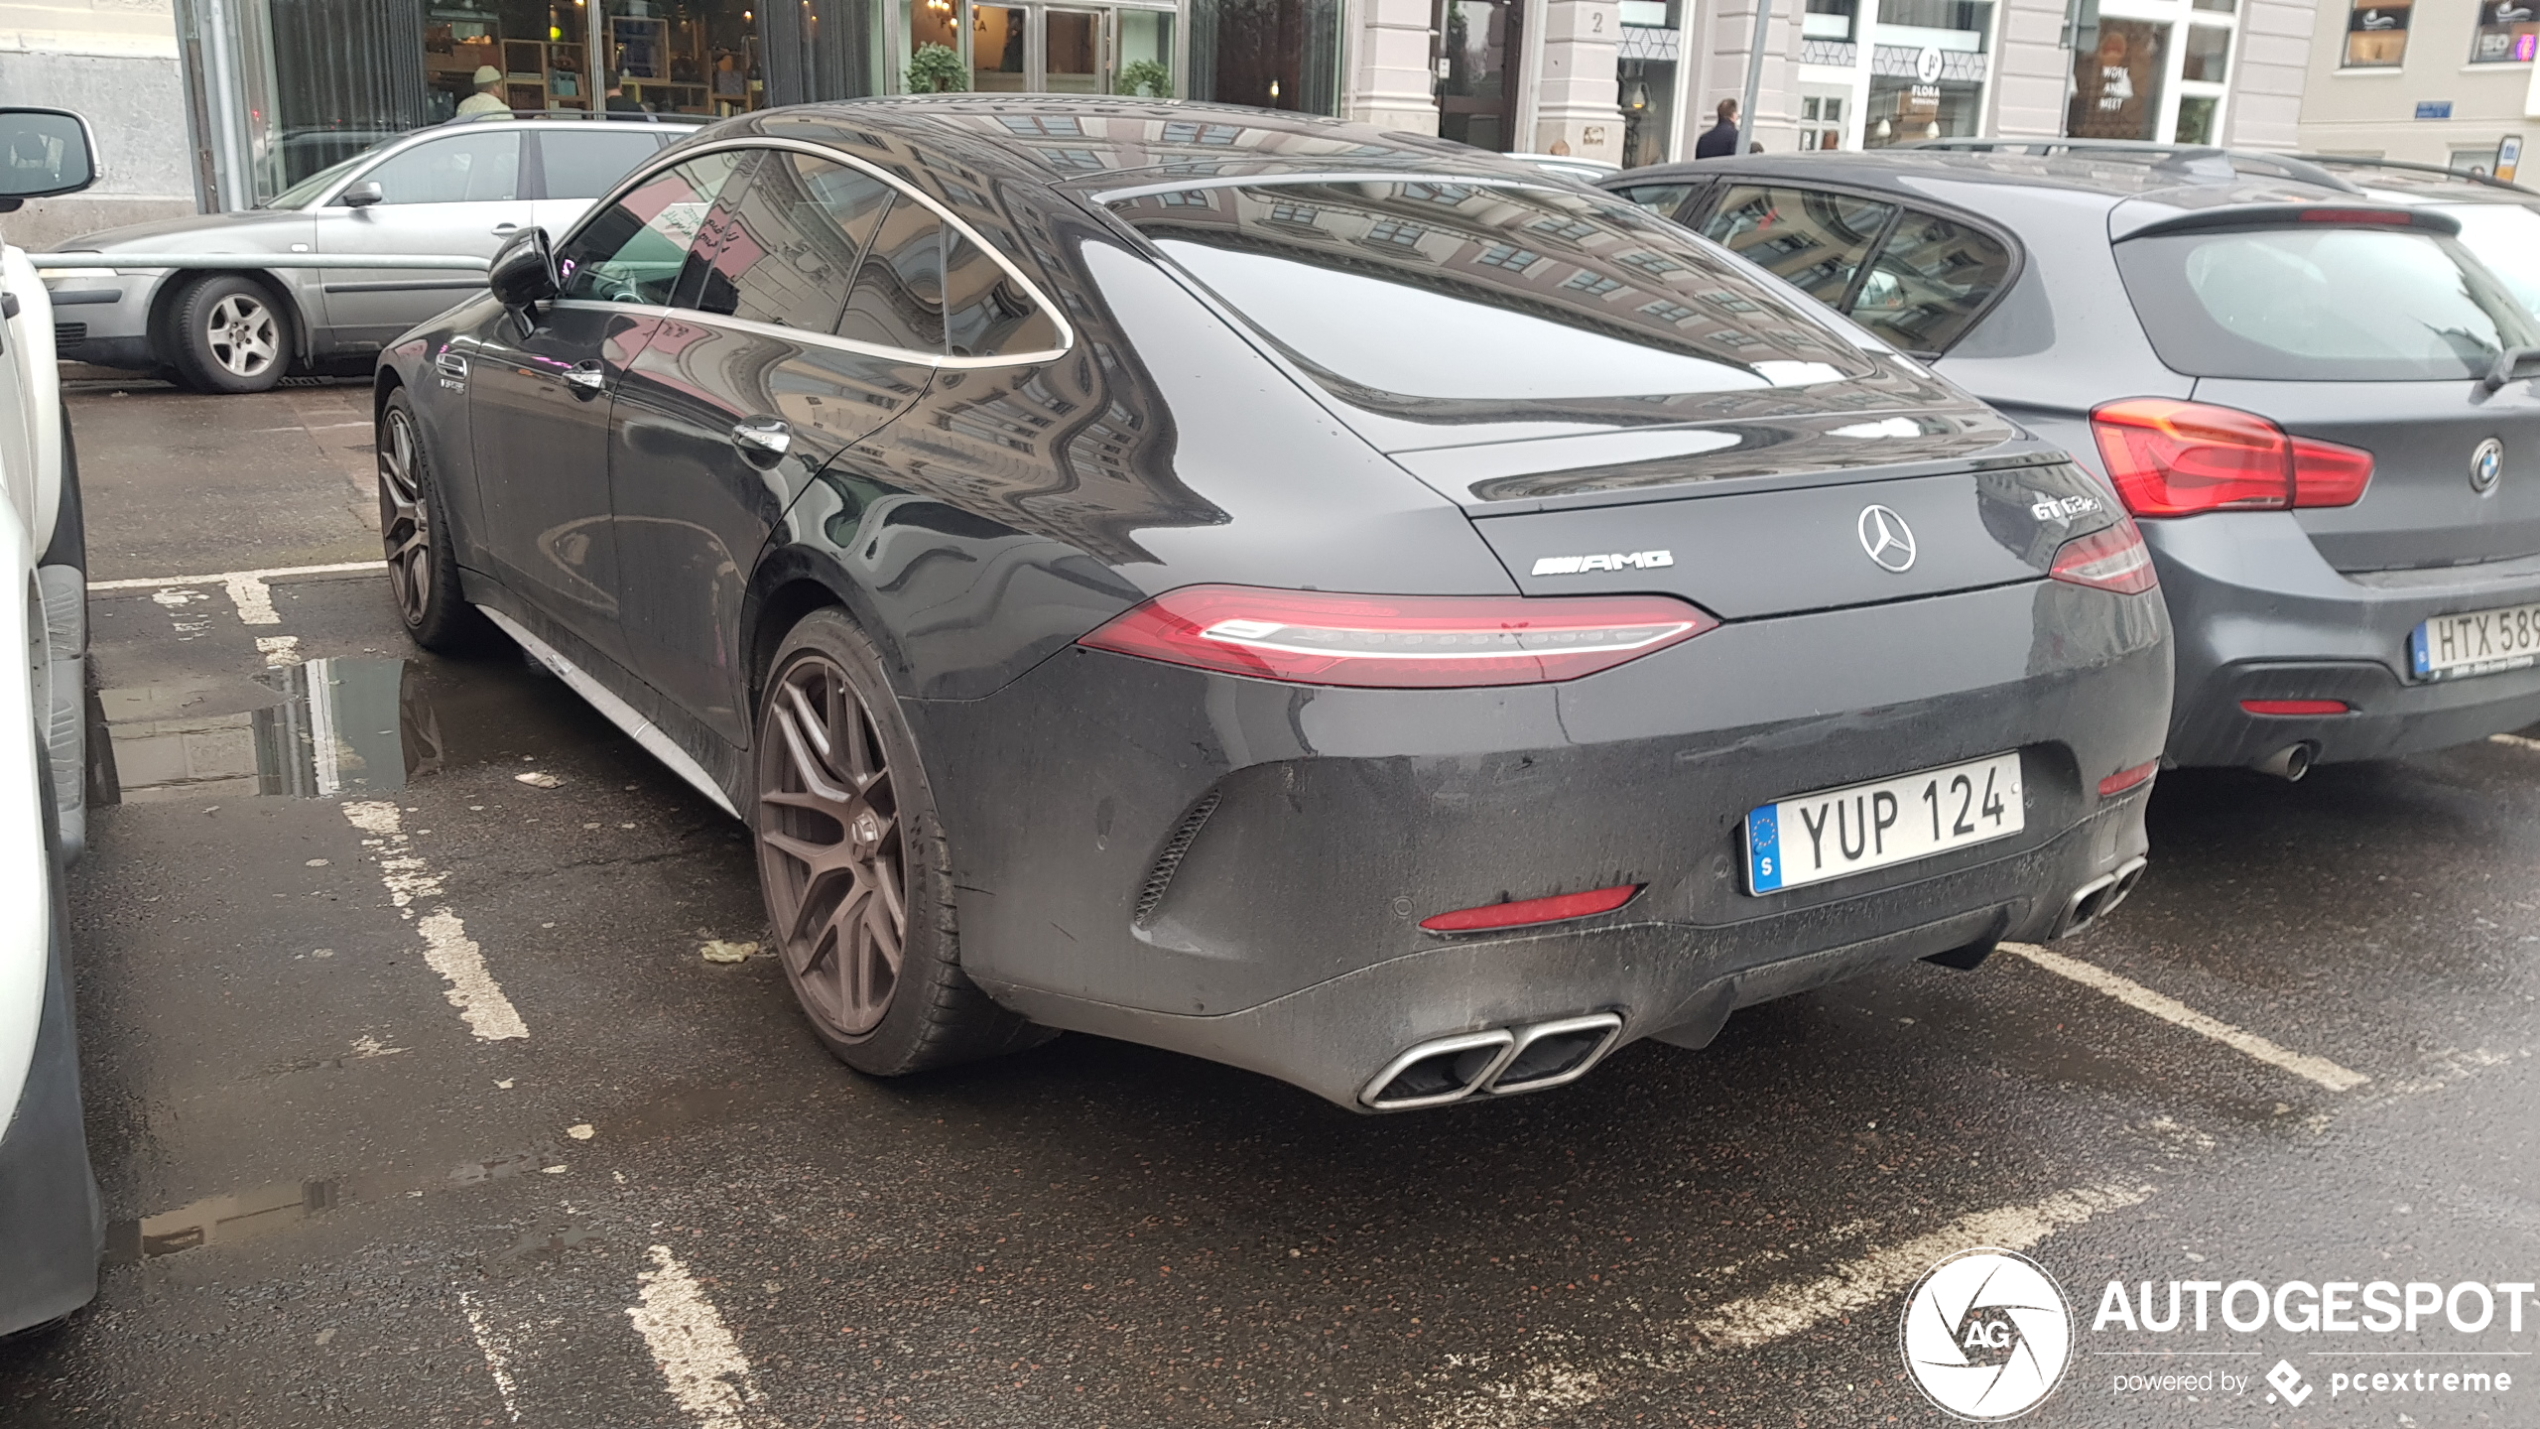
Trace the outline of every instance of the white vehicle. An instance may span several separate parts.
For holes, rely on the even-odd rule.
[[[94,1297],[103,1225],[84,1135],[68,959],[63,867],[84,843],[85,550],[75,462],[60,393],[51,306],[44,285],[20,248],[0,246],[0,621],[25,657],[0,661],[0,1336],[59,1320]],[[84,120],[68,111],[0,107],[0,215],[29,199],[76,191],[95,181],[94,147]]]

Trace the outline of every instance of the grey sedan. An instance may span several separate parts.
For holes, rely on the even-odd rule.
[[[382,344],[485,286],[481,275],[448,270],[270,268],[256,260],[266,254],[443,254],[488,257],[515,232],[535,226],[560,231],[626,172],[691,129],[637,115],[632,123],[542,115],[443,125],[398,137],[301,180],[254,210],[132,225],[83,236],[63,247],[112,255],[112,266],[51,272],[58,347],[63,358],[107,366],[165,372],[199,392],[240,393],[267,390],[292,370],[365,369]],[[234,271],[147,268],[141,254],[238,252]]]

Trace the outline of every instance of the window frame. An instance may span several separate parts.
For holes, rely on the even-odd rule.
[[[2405,0],[2396,6],[2384,0],[2379,3],[2368,3],[2364,0],[2347,0],[2346,21],[2339,31],[2338,69],[2343,70],[2396,70],[2405,68],[2407,51],[2411,47],[2415,0]],[[2385,61],[2356,61],[2353,57],[2354,18],[2357,12],[2365,9],[2385,10],[2403,9],[2407,14],[2395,32],[2401,36],[2398,57]],[[2473,44],[2476,26],[2472,24]]]
[[[1743,181],[1754,186],[1818,190],[1884,203],[1894,211],[1864,255],[1860,269],[1846,290],[1842,307],[1832,309],[1843,321],[1859,326],[1883,343],[1889,341],[1853,317],[1850,311],[1885,249],[1909,214],[1918,214],[1971,228],[2002,244],[2011,260],[2001,284],[1976,309],[1949,346],[1932,352],[1896,348],[1917,361],[1937,361],[1976,332],[2025,274],[2029,262],[2025,246],[2005,225],[1956,207],[1866,185],[1832,183],[1762,171],[1743,172],[1715,177],[1696,212],[1689,202],[1685,216],[1676,220],[1700,235],[1719,198]]]
[[[554,243],[560,251],[591,223],[660,172],[714,152],[774,150],[795,152],[859,171],[932,212],[941,224],[951,227],[983,251],[1039,305],[1058,329],[1059,341],[1055,347],[1024,352],[965,357],[893,347],[674,305],[610,303],[589,299],[559,299],[559,306],[637,312],[724,327],[792,342],[943,370],[973,370],[1042,364],[1059,360],[1076,348],[1078,332],[1067,314],[1019,263],[916,183],[853,154],[808,141],[751,136],[694,145],[679,144],[663,151],[653,163],[639,166],[591,205]]]
[[[520,128],[524,138],[521,185],[524,198],[535,201],[578,201],[570,198],[559,199],[552,193],[547,176],[547,136],[559,133],[632,132],[654,140],[654,154],[646,158],[657,157],[664,147],[664,135],[628,124],[613,130],[599,124],[526,124]],[[645,161],[640,160],[633,168],[639,170],[645,167]]]

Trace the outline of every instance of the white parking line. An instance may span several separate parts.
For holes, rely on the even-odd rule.
[[[511,1354],[508,1342],[490,1327],[470,1291],[459,1291],[458,1297],[469,1324],[471,1333],[483,1354],[509,1420],[517,1424],[521,1417],[516,1401],[516,1385],[510,1370]]]
[[[2540,750],[2540,741],[2528,737],[2506,733],[2500,733],[2489,736],[2490,742],[2527,750]]]
[[[766,1398],[755,1382],[753,1372],[716,1308],[667,1246],[653,1245],[649,1252],[654,1269],[639,1273],[640,1303],[626,1311],[663,1375],[672,1398],[703,1429],[779,1429],[780,1422],[766,1410]]]
[[[264,580],[251,574],[240,573],[229,576],[225,582],[226,590],[237,610],[242,623],[250,625],[279,625],[281,620],[272,603],[270,587]]]
[[[2209,1016],[2163,994],[2102,968],[2032,945],[2004,941],[1999,947],[2040,967],[2102,993],[2146,1013],[2209,1038],[2262,1063],[2268,1064],[2337,1092],[2346,1092],[2371,1080],[2367,1076],[2320,1057],[2293,1052],[2269,1040]]]
[[[479,945],[467,936],[464,922],[447,906],[438,907],[419,919],[413,906],[421,898],[438,898],[443,892],[443,878],[412,852],[409,837],[402,832],[399,806],[387,801],[353,801],[342,806],[347,820],[374,837],[363,842],[379,851],[382,880],[403,917],[413,920],[426,945],[425,961],[450,984],[445,994],[479,1040],[521,1039],[529,1035],[523,1021],[487,969]]]
[[[89,591],[103,591],[214,584],[226,585],[239,581],[268,581],[275,578],[372,572],[384,569],[384,561],[364,561],[346,563],[279,568],[267,568],[217,573],[151,578],[135,578],[88,582]]]

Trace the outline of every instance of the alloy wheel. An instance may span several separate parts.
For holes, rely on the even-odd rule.
[[[889,1010],[903,964],[907,917],[903,840],[892,776],[876,721],[838,663],[818,652],[807,652],[785,667],[771,689],[761,738],[758,837],[762,876],[787,972],[806,1007],[835,1034],[853,1039],[871,1033]]]
[[[264,374],[279,358],[278,325],[270,306],[245,293],[232,293],[221,298],[213,307],[204,325],[209,354],[219,366],[236,377],[253,378]]]
[[[381,529],[386,560],[402,616],[411,627],[424,622],[431,595],[432,570],[430,514],[421,490],[416,435],[410,415],[400,409],[391,409],[383,424],[377,455]]]

